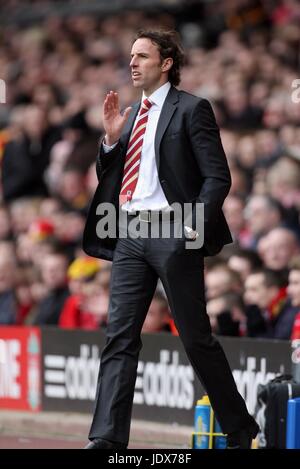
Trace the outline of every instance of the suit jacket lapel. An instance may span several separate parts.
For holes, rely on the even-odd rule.
[[[169,91],[162,108],[157,127],[155,138],[155,154],[157,169],[159,169],[160,159],[160,151],[159,151],[162,138],[176,109],[177,107],[176,103],[178,102],[178,90],[172,86]]]
[[[177,107],[178,99],[178,90],[172,86],[169,91],[162,108],[157,127],[155,138],[155,156],[156,160],[157,168],[159,168],[160,160],[160,154],[159,150],[161,141],[164,134],[175,111]],[[141,103],[137,102],[132,106],[132,110],[130,114],[122,134],[121,140],[123,145],[126,150],[128,145],[133,126],[139,110]],[[124,155],[127,154],[125,150]]]

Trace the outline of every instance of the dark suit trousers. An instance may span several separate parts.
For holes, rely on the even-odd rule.
[[[185,236],[177,239],[172,235],[171,239],[119,239],[115,251],[112,270],[110,303],[106,345],[102,353],[94,415],[89,437],[91,439],[98,437],[128,444],[134,390],[139,353],[142,345],[140,336],[143,323],[157,284],[157,278],[161,279],[167,295],[174,320],[192,367],[209,395],[211,402],[223,431],[227,433],[243,428],[253,421],[248,413],[244,401],[238,392],[225,355],[218,341],[212,336],[210,324],[206,309],[204,285],[203,255],[201,250],[185,250]]]

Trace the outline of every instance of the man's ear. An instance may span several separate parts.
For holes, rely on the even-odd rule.
[[[171,68],[173,64],[173,59],[171,58],[167,58],[163,60],[162,65],[161,67],[163,72],[169,71]]]

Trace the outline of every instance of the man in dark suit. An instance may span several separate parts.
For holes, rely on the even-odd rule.
[[[180,68],[183,63],[183,54],[175,32],[141,31],[132,46],[130,67],[134,86],[143,91],[142,101],[120,114],[117,92],[109,92],[104,102],[103,121],[106,133],[97,161],[98,187],[91,205],[84,235],[84,249],[88,254],[105,259],[113,259],[109,313],[106,345],[102,353],[94,415],[87,449],[126,448],[128,443],[131,414],[139,351],[141,347],[141,329],[159,277],[163,283],[177,328],[193,368],[205,387],[224,433],[228,433],[228,446],[234,448],[248,448],[259,430],[254,420],[248,413],[244,401],[238,392],[229,366],[221,346],[212,335],[209,320],[206,312],[203,267],[204,255],[213,255],[220,251],[223,245],[231,242],[231,236],[222,211],[222,205],[230,187],[230,175],[213,112],[208,101],[176,89],[180,81]],[[99,213],[105,218],[101,205],[109,203],[122,215],[115,234],[110,229],[104,237]],[[170,237],[151,237],[151,229],[157,224],[162,233],[169,218]],[[193,210],[178,220],[180,210],[174,210],[175,203],[181,207],[190,206]],[[200,232],[196,216],[204,203],[203,225]],[[129,225],[137,227],[150,236],[138,236]],[[188,248],[200,238],[205,241],[194,249]],[[177,227],[182,227],[182,236],[177,236]]]

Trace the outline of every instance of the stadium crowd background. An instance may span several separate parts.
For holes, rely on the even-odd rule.
[[[89,203],[96,187],[95,157],[102,133],[101,108],[105,94],[111,89],[119,91],[122,109],[137,100],[139,94],[132,88],[128,64],[131,45],[137,29],[153,27],[176,28],[180,33],[187,56],[179,88],[209,99],[214,108],[232,175],[232,188],[223,206],[235,242],[214,258],[206,258],[205,273],[209,314],[214,333],[226,335],[288,339],[300,337],[300,93],[295,80],[300,79],[300,5],[296,0],[274,1],[229,0],[225,1],[161,1],[142,11],[137,0],[133,9],[128,9],[129,2],[113,13],[99,8],[93,12],[74,14],[76,2],[64,2],[64,14],[56,12],[55,2],[14,1],[1,2],[0,49],[0,78],[6,82],[6,104],[0,104],[1,198],[0,209],[0,325],[38,324],[89,329],[106,328],[111,263],[86,257],[81,248],[81,239]],[[177,334],[160,284],[144,325],[144,332],[167,331]],[[18,16],[21,7],[28,14]],[[47,10],[47,15],[33,15]]]

